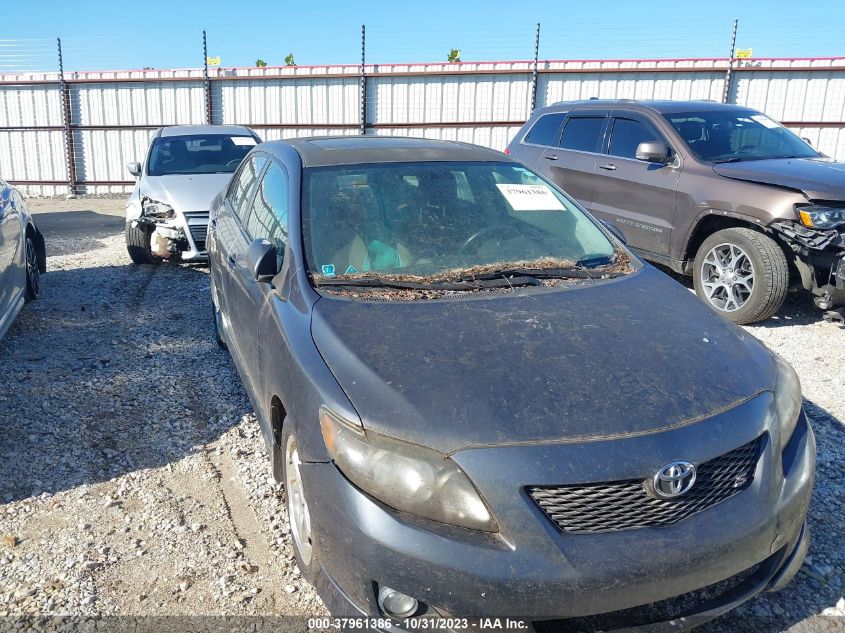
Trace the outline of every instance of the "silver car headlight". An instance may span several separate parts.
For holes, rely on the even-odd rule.
[[[813,204],[797,206],[796,208],[802,223],[807,227],[821,229],[834,229],[841,225],[845,224],[845,207],[832,207]]]
[[[786,445],[794,432],[800,413],[802,404],[802,397],[799,377],[791,365],[778,355],[773,353],[777,367],[777,378],[774,393],[774,405],[780,428],[781,442],[782,447]]]
[[[175,211],[170,205],[147,198],[143,198],[142,205],[143,215],[151,218],[160,219],[171,219],[175,217]]]
[[[323,437],[329,453],[337,466],[350,481],[366,493],[395,509],[443,523],[488,532],[498,531],[497,525],[473,484],[453,460],[431,449],[366,431],[322,407],[320,414],[320,420]]]

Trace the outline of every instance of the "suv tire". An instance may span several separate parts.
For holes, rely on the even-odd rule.
[[[153,254],[151,250],[151,233],[140,225],[132,227],[131,223],[126,225],[125,238],[128,253],[134,264],[159,264],[163,259]]]
[[[696,294],[713,310],[737,324],[747,324],[767,319],[774,315],[783,304],[789,285],[789,272],[786,257],[780,246],[771,237],[749,228],[729,228],[715,232],[703,242],[696,255],[694,262],[693,275]]]

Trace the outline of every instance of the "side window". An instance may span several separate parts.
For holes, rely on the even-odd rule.
[[[610,141],[609,154],[615,156],[634,159],[636,155],[637,148],[640,143],[658,140],[655,134],[651,132],[647,126],[640,122],[635,120],[618,118],[614,120],[613,130]]]
[[[283,168],[277,164],[271,162],[252,201],[251,210],[246,223],[246,231],[251,239],[266,238],[274,242],[281,255],[288,240],[288,184],[287,175]]]
[[[567,149],[590,152],[597,152],[600,144],[600,137],[605,121],[605,117],[572,117],[566,123],[561,140],[560,147]]]
[[[522,141],[525,143],[548,146],[557,146],[558,132],[566,113],[554,113],[541,116],[534,124]]]
[[[250,192],[257,177],[267,160],[266,156],[260,155],[254,155],[247,161],[245,161],[233,178],[229,187],[227,195],[233,210],[240,216],[242,221],[245,216],[245,209],[243,203],[249,192]]]

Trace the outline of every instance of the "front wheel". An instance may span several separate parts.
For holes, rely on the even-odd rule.
[[[282,431],[282,443],[284,454],[284,482],[288,519],[295,557],[302,576],[307,581],[313,585],[316,576],[317,565],[315,547],[315,539],[308,500],[302,478],[302,464],[299,453],[296,437],[287,424]]]
[[[125,235],[125,239],[128,253],[134,264],[158,264],[163,260],[151,252],[151,232],[141,225],[132,226],[131,222],[126,226]]]
[[[40,271],[37,252],[32,237],[27,237],[25,241],[25,260],[26,282],[26,288],[25,301],[29,302],[37,299],[40,295],[41,290]]]
[[[731,228],[718,231],[704,241],[696,254],[693,274],[696,293],[711,309],[737,324],[747,324],[770,318],[779,310],[785,299],[789,284],[789,274],[787,262],[784,252],[776,242],[766,235],[748,228]]]

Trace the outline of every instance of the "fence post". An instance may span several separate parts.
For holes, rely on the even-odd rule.
[[[210,84],[208,65],[207,43],[206,30],[202,30],[203,54],[204,86],[206,109],[206,124],[212,124],[212,98]]]
[[[361,56],[360,79],[360,134],[365,136],[366,132],[367,116],[366,97],[365,53],[365,38],[366,36],[365,25],[361,25]]]
[[[730,54],[728,61],[728,65],[725,76],[724,83],[724,89],[722,103],[729,103],[731,88],[732,70],[736,52],[736,40],[738,24],[738,19],[734,19],[733,25]]]
[[[63,57],[61,39],[57,37],[57,46],[60,86],[62,106],[62,116],[65,140],[68,181],[68,191],[71,196],[76,195],[77,191],[77,183],[74,141],[71,125],[72,121],[72,115],[69,90],[64,74],[63,65]]]
[[[538,22],[536,28],[535,43],[534,60],[532,73],[531,98],[531,108],[528,116],[536,109],[537,87],[538,77],[538,61],[539,53],[540,31],[540,22]]]

